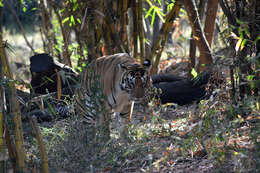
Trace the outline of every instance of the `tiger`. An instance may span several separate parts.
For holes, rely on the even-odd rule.
[[[150,71],[150,60],[145,60],[141,65],[137,60],[126,53],[119,53],[117,54],[104,56],[96,59],[87,66],[86,66],[81,79],[81,86],[77,93],[78,105],[80,105],[80,111],[84,112],[84,116],[88,124],[96,125],[97,124],[108,123],[111,119],[113,113],[123,119],[124,126],[120,133],[124,133],[124,135],[128,135],[127,126],[130,122],[132,118],[133,111],[133,107],[135,102],[141,102],[145,96],[146,88],[149,88],[151,84]],[[102,109],[106,113],[102,116],[97,123],[97,117],[96,117],[98,113],[102,112]],[[97,102],[97,97],[101,98]],[[95,81],[98,81],[98,86]],[[108,132],[110,127],[107,127]],[[96,89],[100,87],[100,90]],[[102,108],[102,104],[104,105]]]

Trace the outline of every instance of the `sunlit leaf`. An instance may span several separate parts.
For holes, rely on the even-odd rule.
[[[248,75],[247,77],[249,81],[253,80],[255,76],[256,75]]]
[[[244,37],[243,30],[239,27],[238,29],[239,33],[239,37],[243,39]]]
[[[73,11],[76,11],[78,8],[79,4],[77,3],[73,5]]]
[[[198,74],[194,68],[193,67],[191,73],[194,78],[197,77]]]
[[[237,42],[235,48],[235,50],[237,53],[241,45],[243,39],[241,38],[239,38]]]
[[[171,4],[167,5],[167,12],[168,12],[174,7],[174,3],[169,3]]]
[[[193,36],[194,39],[198,41],[199,39],[199,37],[195,36]]]
[[[145,17],[146,18],[150,15],[153,9],[153,7],[151,7],[146,14]]]
[[[248,37],[250,35],[248,27],[245,27],[245,32]]]
[[[78,18],[77,17],[77,21],[80,25],[81,24],[81,20]]]
[[[153,25],[155,18],[155,9],[153,12],[151,23],[151,25]]]
[[[62,20],[62,22],[63,24],[67,22],[67,20],[68,22],[70,18],[68,17],[66,17],[66,18]]]
[[[65,8],[64,8],[60,10],[59,11],[60,14],[64,12],[65,10]]]
[[[234,32],[231,32],[231,37],[235,39],[241,39],[237,36],[236,35]]]
[[[245,38],[242,42],[240,48],[240,50],[241,52],[244,47],[246,42],[246,40]]]
[[[71,15],[70,18],[70,26],[75,25],[75,20],[73,15]]]
[[[256,43],[259,39],[260,41],[260,35],[258,36],[257,37],[254,42]]]
[[[27,11],[26,7],[23,7],[23,12],[26,12]]]

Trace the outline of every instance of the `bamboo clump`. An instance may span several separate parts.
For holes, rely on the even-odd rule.
[[[23,132],[22,127],[21,114],[18,101],[16,95],[16,89],[14,83],[12,82],[13,78],[13,75],[10,69],[9,63],[6,54],[5,49],[5,45],[2,40],[2,35],[0,32],[0,46],[1,64],[3,65],[4,69],[4,74],[9,80],[8,85],[11,91],[10,104],[11,113],[14,115],[13,120],[13,121],[15,125],[14,134],[15,132],[15,142],[17,157],[17,162],[18,164],[17,171],[26,172],[25,161],[25,156],[24,143]]]
[[[160,30],[160,32],[157,39],[156,40],[154,45],[153,45],[151,54],[149,59],[150,59],[152,62],[156,54],[156,57],[155,62],[151,72],[152,74],[156,74],[157,72],[158,65],[160,61],[162,51],[163,51],[165,44],[166,43],[168,34],[171,28],[174,21],[178,15],[181,7],[181,3],[180,5],[179,1],[176,1],[173,8],[171,10],[167,15],[165,22]]]

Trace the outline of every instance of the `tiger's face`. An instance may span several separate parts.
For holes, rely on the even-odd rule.
[[[144,97],[145,93],[145,88],[147,88],[150,84],[150,77],[149,72],[150,62],[146,62],[149,60],[146,60],[143,65],[136,63],[127,65],[121,64],[121,66],[123,70],[124,71],[121,79],[120,86],[122,90],[127,92],[130,96],[130,100],[133,101],[139,101]]]

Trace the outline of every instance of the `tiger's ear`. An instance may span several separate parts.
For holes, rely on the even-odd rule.
[[[128,68],[126,66],[122,64],[118,64],[118,68],[121,70],[126,70]]]
[[[148,59],[145,59],[144,63],[143,61],[143,66],[148,67],[150,67],[151,63],[152,62]]]
[[[143,67],[146,69],[150,69],[151,65],[151,61],[149,59],[145,59],[143,63]]]

